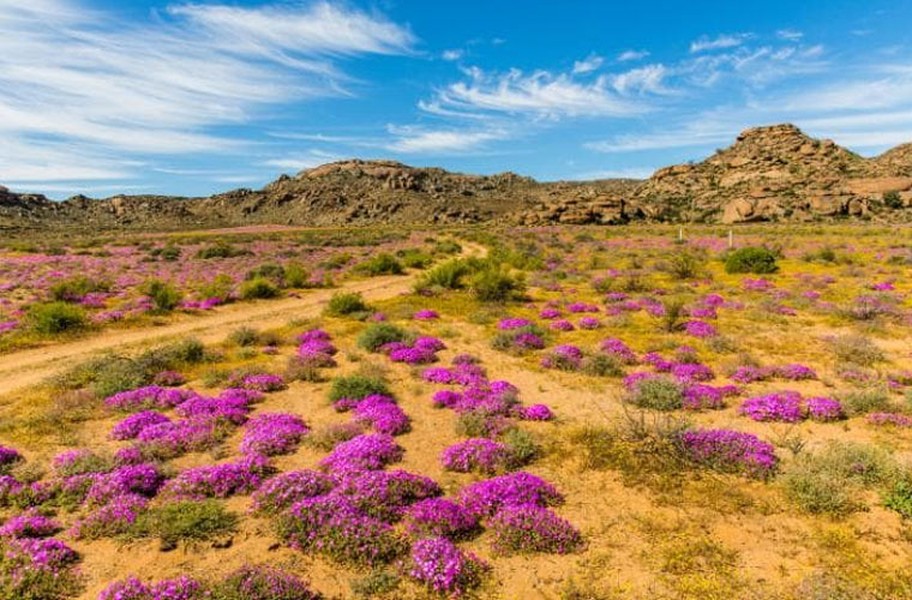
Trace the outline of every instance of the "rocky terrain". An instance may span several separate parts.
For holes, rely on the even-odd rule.
[[[384,224],[464,224],[496,221],[532,225],[561,224],[615,224],[633,220],[724,223],[858,218],[891,221],[909,220],[904,208],[912,207],[912,144],[904,144],[868,160],[829,141],[812,139],[790,124],[747,129],[731,146],[698,163],[661,168],[647,180],[604,180],[585,182],[540,182],[511,173],[483,176],[453,173],[437,168],[415,168],[397,162],[350,160],[323,165],[291,176],[284,175],[261,190],[240,189],[206,198],[178,198],[158,196],[120,196],[99,200],[78,196],[59,203],[38,195],[16,194],[0,186],[0,232],[72,228],[181,229],[261,224],[330,226]]]

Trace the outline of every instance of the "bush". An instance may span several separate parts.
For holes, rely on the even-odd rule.
[[[468,260],[457,259],[453,259],[439,265],[422,275],[416,286],[419,290],[435,288],[453,290],[465,288],[464,279],[475,271],[473,263]]]
[[[258,299],[265,299],[274,298],[279,295],[279,288],[271,281],[263,277],[256,277],[242,283],[240,287],[240,297],[245,300]]]
[[[379,378],[369,377],[361,375],[352,375],[335,378],[332,382],[329,394],[329,399],[332,403],[344,398],[357,400],[373,394],[386,395],[390,395],[390,391],[385,381]]]
[[[894,210],[903,208],[903,203],[899,191],[894,190],[884,193],[883,198],[884,205]]]
[[[200,259],[232,258],[233,257],[248,255],[253,254],[248,250],[238,248],[224,241],[219,241],[212,245],[201,249],[197,252],[196,257]]]
[[[55,334],[82,329],[86,327],[88,323],[85,311],[80,307],[63,302],[53,302],[49,303],[41,303],[32,305],[27,311],[26,320],[34,331],[43,334]]]
[[[327,314],[334,316],[344,316],[359,313],[366,313],[369,309],[360,293],[344,292],[336,292],[330,299],[326,309]]]
[[[393,256],[387,253],[381,253],[355,267],[356,271],[372,276],[389,275],[401,275],[404,271],[402,264]]]
[[[406,249],[402,250],[399,250],[396,254],[401,261],[403,266],[408,268],[425,269],[431,265],[433,261],[433,257],[425,252],[418,249]]]
[[[673,379],[664,377],[650,377],[637,382],[630,391],[627,397],[628,402],[638,407],[643,408],[662,411],[668,411],[678,409],[683,406],[683,390],[681,385]]]
[[[256,345],[259,343],[259,334],[256,329],[244,326],[233,331],[228,337],[229,341],[241,347],[248,347]]]
[[[75,276],[60,281],[51,286],[50,291],[51,298],[56,301],[74,302],[78,302],[86,295],[90,293],[105,292],[110,291],[110,282],[99,280],[95,280],[85,276]]]
[[[864,367],[871,367],[876,363],[885,360],[885,356],[882,350],[873,342],[868,338],[862,335],[852,334],[837,337],[832,342],[831,347],[838,360],[843,363],[847,363]]]
[[[501,303],[506,302],[525,290],[525,283],[519,278],[514,276],[502,269],[494,267],[488,267],[475,274],[471,280],[470,287],[475,297],[482,302],[492,302]]]
[[[283,281],[285,276],[285,270],[283,266],[273,263],[264,263],[246,273],[245,280],[251,280],[259,278],[263,278],[271,280],[277,283]]]
[[[896,481],[884,496],[884,506],[897,512],[905,519],[912,518],[912,481],[907,473],[905,476]]]
[[[888,454],[878,448],[862,444],[833,442],[816,454],[800,454],[783,476],[787,496],[805,511],[814,514],[825,514],[836,517],[841,517],[864,508],[863,490],[887,484],[896,476],[896,466]]]
[[[542,448],[537,442],[535,436],[531,433],[525,430],[518,428],[512,428],[505,432],[502,438],[503,443],[506,445],[510,452],[510,464],[511,468],[518,468],[528,464],[540,457],[542,453]]]
[[[406,342],[411,338],[411,334],[405,330],[395,325],[387,323],[375,323],[368,326],[357,338],[357,345],[362,348],[371,352],[376,352],[384,345],[395,342]]]
[[[150,509],[140,515],[128,533],[129,537],[159,537],[163,549],[173,549],[180,541],[205,541],[231,533],[235,530],[238,519],[236,515],[227,511],[220,501],[208,499],[203,501],[191,500],[166,503]]]
[[[745,247],[733,251],[727,254],[725,258],[725,271],[730,274],[739,273],[767,274],[776,272],[779,268],[777,264],[777,255],[772,251],[763,247]]]
[[[435,242],[433,252],[436,254],[458,254],[463,251],[460,244],[452,240],[444,240]]]
[[[582,372],[590,376],[607,377],[622,377],[625,373],[622,362],[618,358],[613,355],[600,353],[583,358],[582,366]]]
[[[890,403],[889,397],[883,389],[875,387],[852,391],[841,395],[837,398],[841,403],[845,412],[849,417],[862,415],[873,412],[883,411],[887,409]]]
[[[182,293],[170,284],[157,279],[149,279],[140,286],[140,291],[151,299],[157,312],[167,312],[171,311],[178,306],[182,298]]]
[[[301,264],[294,262],[286,265],[284,275],[284,286],[290,288],[297,288],[295,289],[314,287],[310,280],[310,272]]]
[[[674,279],[681,280],[693,279],[700,276],[705,271],[705,259],[701,256],[693,252],[685,251],[673,254],[669,259],[668,264],[668,269],[669,273]]]
[[[182,252],[180,248],[172,245],[168,245],[161,249],[160,255],[163,260],[169,262],[173,262],[177,261],[180,257]]]

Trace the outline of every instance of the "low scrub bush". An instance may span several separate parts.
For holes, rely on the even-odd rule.
[[[151,299],[156,311],[161,312],[168,312],[174,310],[179,304],[183,296],[181,292],[171,284],[157,279],[149,279],[140,286],[140,291]]]
[[[278,286],[266,277],[259,276],[242,283],[239,291],[240,297],[245,300],[258,299],[268,299],[277,297],[280,294]]]
[[[128,537],[156,537],[160,539],[162,547],[168,549],[176,547],[178,543],[188,541],[206,541],[232,533],[235,529],[238,520],[237,515],[226,510],[220,501],[214,500],[189,500],[166,503],[152,508],[140,515],[128,533]]]
[[[27,311],[26,320],[31,329],[40,334],[52,335],[84,329],[88,326],[88,319],[85,311],[80,307],[63,302],[57,302],[33,304]]]
[[[358,400],[373,394],[389,396],[390,392],[388,385],[383,379],[358,375],[333,378],[329,393],[329,401],[334,402],[344,398],[347,399]]]
[[[405,330],[395,325],[387,323],[375,323],[368,326],[357,338],[357,345],[362,348],[370,352],[376,352],[384,345],[396,342],[407,342],[412,338],[411,334]]]
[[[355,268],[356,271],[370,276],[391,275],[401,275],[404,271],[402,264],[393,255],[386,253],[381,253],[364,262],[359,264]]]
[[[765,274],[769,274],[778,271],[777,257],[776,253],[769,249],[764,247],[744,247],[730,252],[726,255],[724,264],[726,272],[732,274],[742,273]]]
[[[360,293],[346,292],[336,292],[330,299],[326,309],[326,313],[331,316],[345,316],[363,314],[370,310],[363,297]]]

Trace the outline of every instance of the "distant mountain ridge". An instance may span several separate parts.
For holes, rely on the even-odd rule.
[[[99,200],[77,196],[58,203],[36,194],[17,194],[0,186],[0,231],[28,231],[46,229],[102,229],[169,230],[261,224],[329,226],[385,224],[448,224],[496,222],[530,225],[565,224],[613,224],[637,221],[732,223],[766,221],[810,221],[824,219],[857,218],[893,221],[912,221],[912,169],[912,143],[901,145],[869,160],[826,140],[811,139],[793,125],[781,124],[744,130],[732,145],[700,162],[661,168],[645,181],[613,179],[582,182],[540,182],[510,172],[487,176],[454,173],[438,168],[417,168],[393,161],[348,160],[326,164],[291,176],[284,175],[260,190],[240,189],[204,198],[153,196],[117,196]]]

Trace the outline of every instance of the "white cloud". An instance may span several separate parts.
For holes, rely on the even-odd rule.
[[[0,117],[0,135],[36,149],[27,160],[6,144],[0,151],[0,177],[7,181],[18,179],[93,179],[129,177],[130,168],[112,156],[237,151],[244,144],[226,134],[215,134],[215,127],[247,123],[264,108],[310,97],[345,94],[349,79],[338,69],[338,59],[354,55],[409,53],[415,37],[406,29],[377,16],[324,3],[264,6],[249,9],[213,4],[183,4],[170,7],[166,15],[148,23],[133,24],[87,8],[75,0],[37,0],[24,4],[1,0],[0,9]],[[66,151],[75,144],[81,148],[81,155]],[[88,154],[103,159],[85,164]]]
[[[611,87],[607,78],[603,76],[591,82],[581,82],[566,74],[553,74],[547,71],[537,71],[528,75],[515,69],[503,74],[489,74],[476,67],[466,71],[469,80],[455,83],[440,91],[435,99],[424,105],[447,111],[468,113],[481,111],[485,112],[524,115],[540,118],[557,119],[563,117],[602,116],[627,116],[643,112],[646,108],[640,103],[631,102],[617,95]]]
[[[452,129],[446,130],[428,130],[411,127],[401,127],[389,126],[389,132],[397,138],[385,147],[390,151],[406,153],[432,153],[436,154],[451,153],[460,153],[476,149],[487,142],[494,141],[506,137],[505,132],[496,130],[488,131],[464,131]]]
[[[657,170],[653,167],[630,167],[632,168],[611,169],[591,171],[576,174],[573,179],[587,181],[591,180],[608,179],[645,179],[651,176]]]
[[[640,51],[634,50],[626,50],[618,55],[617,61],[622,62],[634,61],[643,59],[649,56],[650,52],[644,50]]]
[[[591,54],[585,59],[581,61],[575,61],[573,67],[572,72],[575,74],[585,74],[596,70],[603,64],[604,60],[603,58],[595,54]]]
[[[441,54],[441,58],[446,61],[457,61],[461,59],[464,54],[463,50],[457,49],[449,49],[451,50],[446,50]]]
[[[321,150],[312,149],[307,152],[284,156],[263,161],[260,164],[264,166],[295,172],[316,167],[326,163],[341,160],[343,157],[333,153],[326,152]]]
[[[776,36],[781,39],[789,41],[798,41],[802,39],[804,35],[801,31],[785,28],[787,29],[781,29],[776,32]]]
[[[738,47],[751,37],[751,34],[738,33],[740,34],[722,34],[715,38],[710,38],[705,35],[691,43],[690,48],[690,53],[697,53],[714,50]]]
[[[611,77],[612,85],[618,93],[626,95],[634,93],[641,94],[647,93],[656,94],[662,94],[668,91],[663,84],[664,80],[668,74],[668,70],[663,64],[655,64],[631,70]]]

